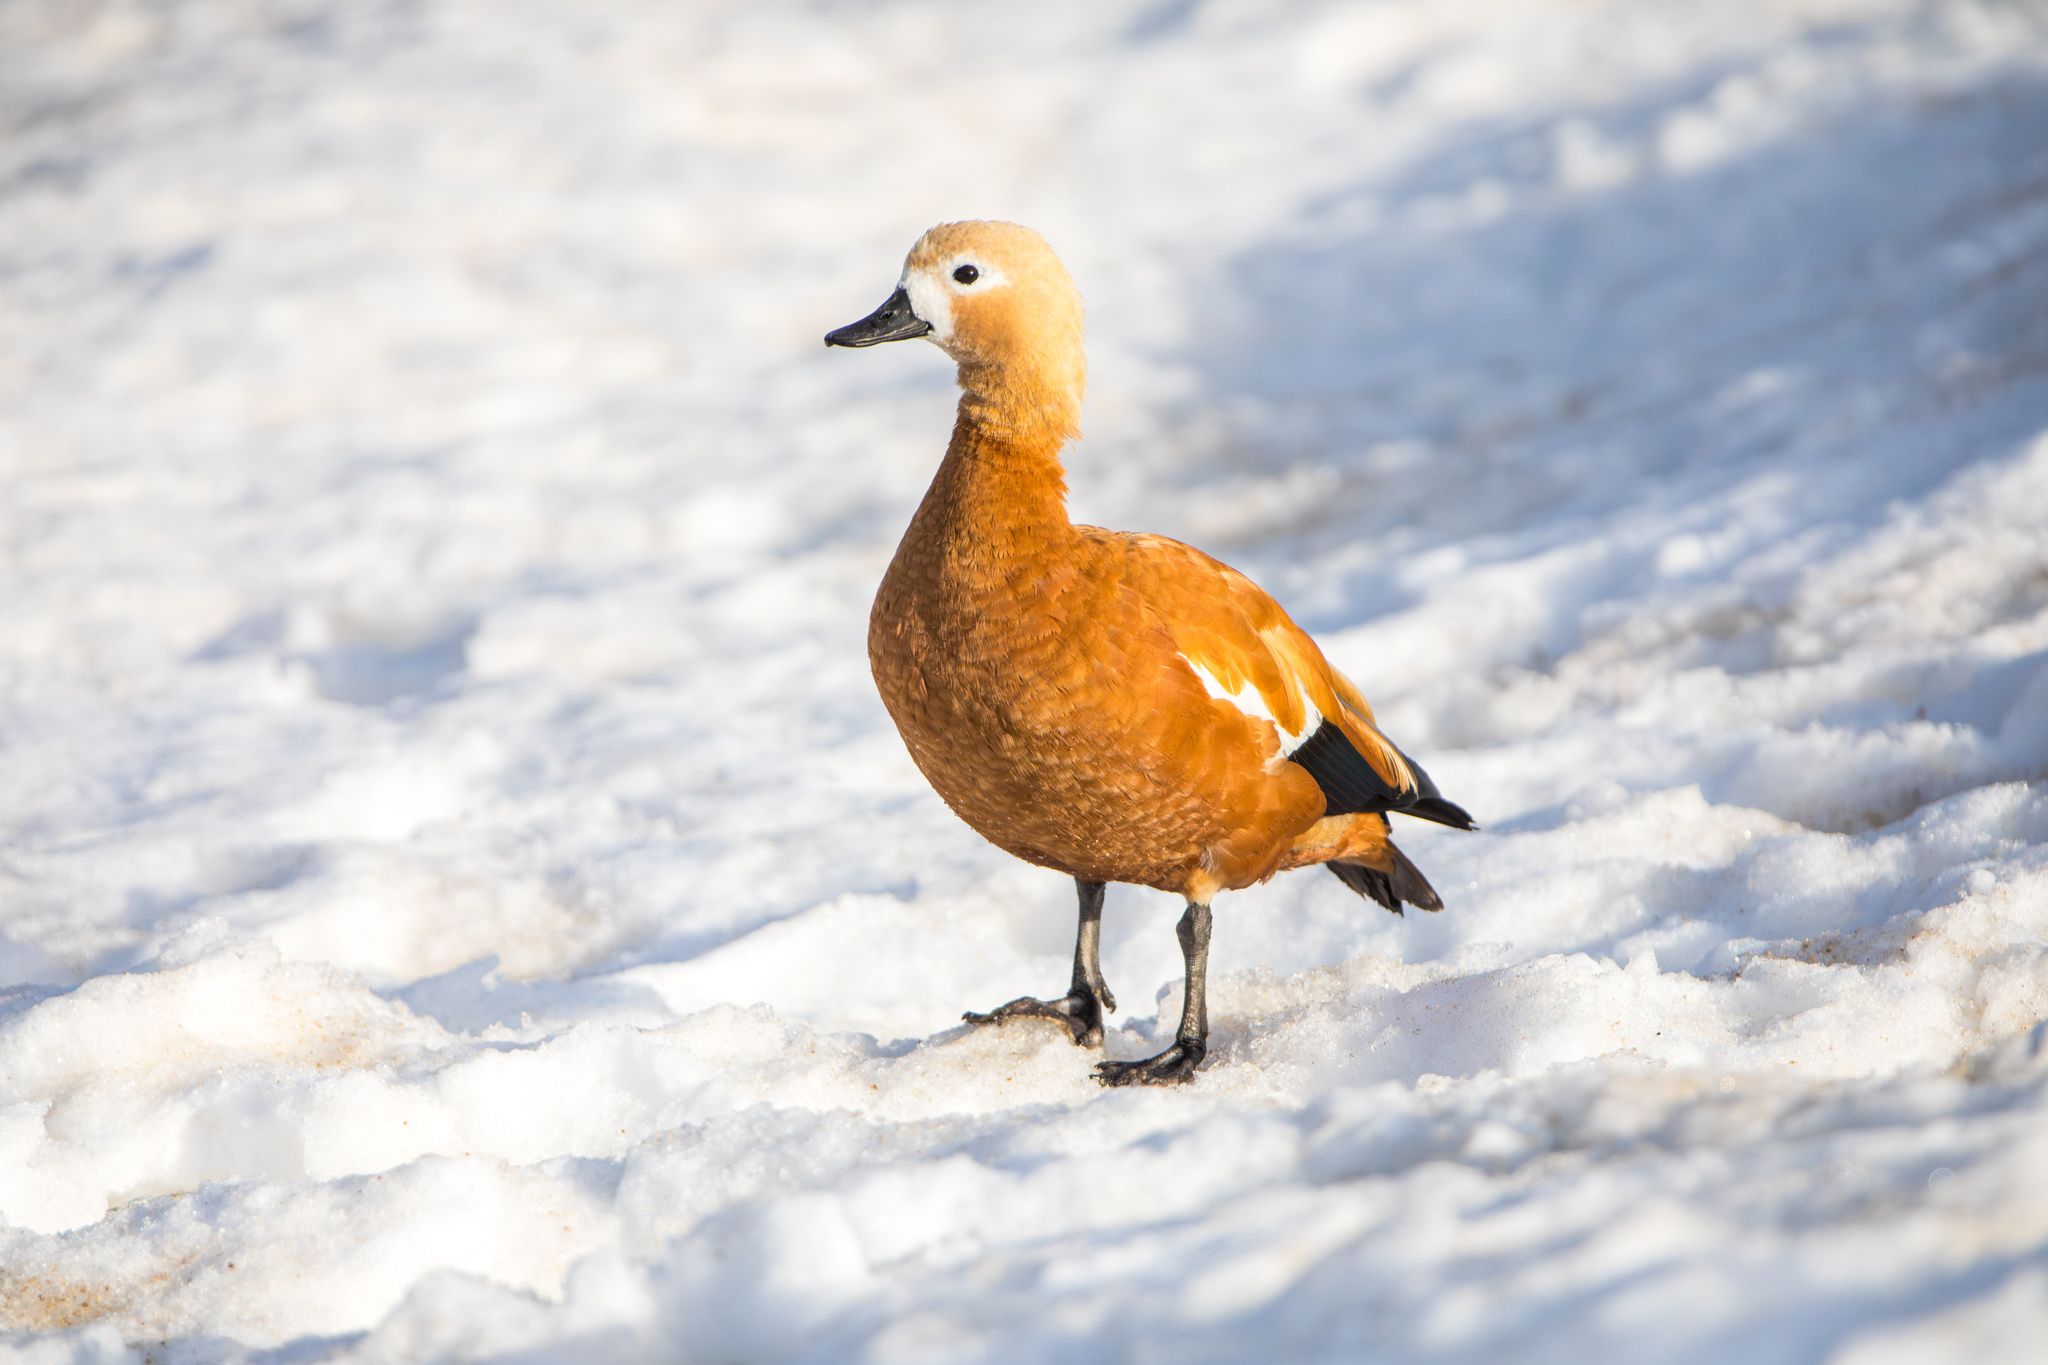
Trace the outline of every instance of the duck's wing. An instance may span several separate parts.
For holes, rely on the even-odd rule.
[[[1356,686],[1330,665],[1316,644],[1271,597],[1238,572],[1185,544],[1156,536],[1130,536],[1131,553],[1144,563],[1147,593],[1184,664],[1209,694],[1247,715],[1271,722],[1279,736],[1279,759],[1299,764],[1317,782],[1327,800],[1325,815],[1396,811],[1460,828],[1473,827],[1468,813],[1442,798],[1431,779],[1379,732],[1370,708]]]

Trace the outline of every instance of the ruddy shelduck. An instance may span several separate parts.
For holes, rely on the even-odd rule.
[[[1106,882],[1133,883],[1179,894],[1187,904],[1177,932],[1187,966],[1183,1010],[1173,1046],[1146,1061],[1101,1061],[1094,1072],[1105,1085],[1188,1081],[1207,1053],[1206,968],[1213,896],[1297,867],[1325,863],[1348,886],[1398,914],[1403,902],[1434,911],[1441,899],[1390,839],[1387,811],[1470,829],[1473,822],[1379,731],[1367,701],[1267,594],[1230,567],[1171,539],[1073,524],[1067,515],[1062,450],[1077,434],[1085,382],[1082,305],[1065,267],[1037,233],[1006,222],[960,222],[931,228],[910,251],[895,293],[872,315],[826,335],[826,345],[857,347],[924,336],[955,360],[962,397],[948,450],[884,577],[870,617],[869,656],[880,694],[918,767],[949,806],[976,831],[1014,856],[1074,877],[1081,905],[1071,989],[1059,1000],[1022,999],[965,1019],[977,1025],[1035,1016],[1062,1021],[1078,1045],[1101,1046],[1103,1014],[1116,1006],[1099,968],[1099,927]]]

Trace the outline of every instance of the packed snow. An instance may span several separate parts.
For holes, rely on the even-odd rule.
[[[1816,1362],[2039,1361],[2048,1321],[2048,10],[1966,0],[1064,0],[1033,5],[775,0],[14,0],[0,9],[0,462],[0,1359],[17,1361]],[[1448,907],[1396,919],[1313,870],[1217,902],[1210,1062],[1189,1087],[1105,1092],[1055,1024],[965,1030],[960,1012],[1064,987],[1075,921],[1072,883],[986,846],[924,786],[867,679],[866,606],[948,434],[953,370],[927,345],[828,353],[819,338],[879,304],[923,228],[967,216],[1028,222],[1066,258],[1089,304],[1093,396],[1069,473],[1077,519],[1187,538],[1262,582],[1373,698],[1385,727],[1484,828],[1398,831]],[[1179,1011],[1173,898],[1117,886],[1103,922],[1112,1058],[1156,1052]]]

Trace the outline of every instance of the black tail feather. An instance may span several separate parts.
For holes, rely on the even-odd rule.
[[[1444,908],[1441,899],[1420,871],[1401,850],[1388,844],[1396,864],[1391,884],[1396,895],[1423,910],[1434,912]]]
[[[1358,864],[1338,862],[1324,864],[1338,879],[1355,892],[1377,903],[1397,915],[1403,915],[1400,898],[1395,895],[1389,878],[1378,870]]]
[[[1399,849],[1388,845],[1396,865],[1391,875],[1361,864],[1342,862],[1332,862],[1325,864],[1338,879],[1353,890],[1398,915],[1403,915],[1402,902],[1433,912],[1442,909],[1442,901],[1423,875]]]

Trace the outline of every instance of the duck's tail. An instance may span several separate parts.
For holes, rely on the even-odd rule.
[[[1383,846],[1391,856],[1393,865],[1390,872],[1354,862],[1332,861],[1325,864],[1338,879],[1353,890],[1398,915],[1403,915],[1403,902],[1431,912],[1442,909],[1442,900],[1417,867],[1390,841]]]

